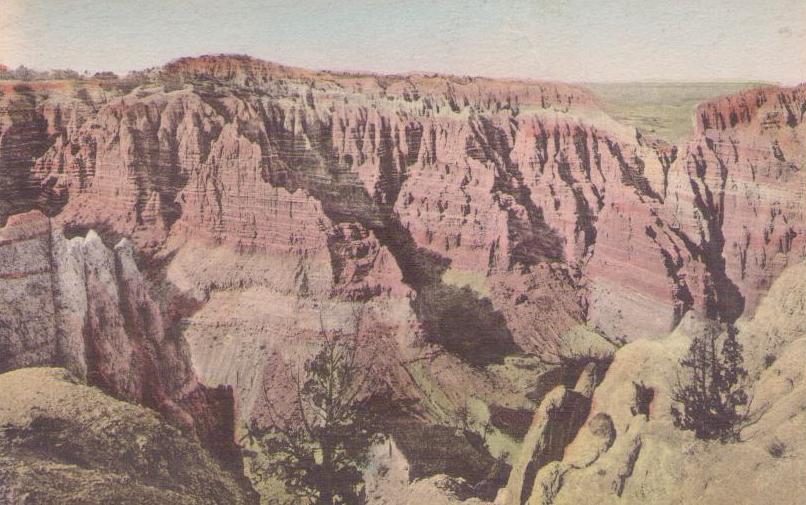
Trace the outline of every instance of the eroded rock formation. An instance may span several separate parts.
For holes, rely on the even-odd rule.
[[[561,338],[574,322],[588,321],[614,340],[659,335],[672,329],[689,309],[737,317],[745,305],[750,309],[784,265],[803,254],[801,189],[803,89],[763,88],[701,106],[697,132],[687,146],[672,146],[608,120],[587,90],[558,84],[413,75],[388,77],[314,72],[238,57],[181,59],[165,67],[154,83],[112,100],[92,115],[75,113],[69,127],[39,118],[29,124],[53,124],[37,152],[25,153],[26,160],[40,155],[25,182],[38,181],[50,208],[64,206],[58,218],[69,226],[107,228],[130,237],[143,251],[159,251],[169,237],[188,236],[231,245],[238,252],[320,259],[324,266],[314,275],[335,277],[334,291],[364,298],[400,290],[427,291],[447,274],[478,276],[490,288],[499,276],[554,261],[567,271],[554,273],[571,291],[543,314],[558,314],[551,336],[537,344],[512,320],[507,332],[489,338],[509,340],[532,352]],[[492,310],[513,311],[513,304],[494,296]],[[368,275],[379,257],[382,270],[396,262],[391,272]],[[345,237],[378,242],[345,247]],[[9,90],[6,101],[23,100],[26,94]]]
[[[181,335],[167,333],[160,309],[150,296],[144,279],[137,268],[131,243],[124,239],[113,250],[107,247],[96,233],[70,239],[46,217],[37,211],[12,216],[0,231],[0,306],[0,372],[34,366],[61,366],[119,399],[136,402],[161,412],[171,421],[199,437],[223,461],[237,468],[240,464],[234,440],[234,398],[229,387],[208,388],[198,382],[190,361],[186,344]]]
[[[659,341],[644,340],[631,343],[619,350],[603,381],[593,395],[592,408],[585,425],[565,449],[562,458],[539,469],[527,503],[531,505],[558,505],[590,502],[639,504],[647,502],[665,504],[696,502],[712,504],[751,503],[768,500],[775,503],[796,504],[804,490],[802,481],[796,477],[803,468],[804,382],[803,364],[806,281],[806,266],[802,263],[786,269],[761,302],[753,317],[740,320],[739,327],[749,374],[748,391],[752,391],[753,399],[747,410],[747,420],[738,427],[739,442],[731,444],[710,443],[695,439],[692,433],[675,428],[671,414],[672,390],[680,379],[678,361],[686,352],[692,337],[702,330],[700,323],[693,319],[687,320],[671,335]]]
[[[562,460],[566,447],[574,437],[587,416],[597,380],[597,364],[589,363],[583,370],[574,389],[558,386],[543,398],[538,409],[535,413],[531,425],[518,454],[515,457],[506,487],[499,494],[495,502],[502,505],[526,503],[540,483],[535,480],[541,469],[552,462]]]
[[[0,294],[8,307],[0,329],[4,369],[41,364],[62,365],[116,395],[152,406],[199,432],[232,431],[231,420],[215,416],[233,404],[229,391],[201,387],[193,370],[208,384],[233,384],[242,418],[260,417],[266,383],[309,353],[308,344],[324,327],[352,331],[357,307],[362,307],[361,345],[385,384],[420,417],[445,423],[470,386],[481,399],[523,397],[531,392],[510,374],[514,355],[523,352],[553,363],[582,356],[608,357],[615,344],[665,336],[690,317],[705,315],[731,321],[752,312],[781,271],[806,257],[804,195],[806,88],[765,87],[704,103],[696,113],[697,127],[686,145],[674,145],[614,122],[584,88],[560,84],[429,75],[385,76],[306,71],[244,57],[212,56],[178,60],[152,73],[135,90],[94,83],[3,84],[0,107],[0,218],[37,208],[53,219],[31,214],[13,217],[0,242]],[[540,462],[529,500],[553,500],[565,476],[606,456],[619,459],[602,483],[618,495],[630,494],[630,478],[647,440],[643,434],[624,439],[622,414],[601,410],[579,432],[586,450]],[[633,405],[635,423],[648,422],[647,405]],[[127,238],[111,251],[91,230],[108,239]],[[661,390],[650,405],[664,402]],[[141,276],[135,258],[147,269]]]
[[[122,94],[121,90],[104,86],[97,82],[78,83],[69,81],[38,82],[0,81],[0,193],[3,197],[0,201],[0,227],[10,215],[39,207],[47,208],[47,201],[59,206],[64,203],[63,196],[53,191],[49,185],[41,186],[39,180],[31,177],[32,161],[41,156],[54,144],[59,144],[69,133],[74,131],[81,125],[111,98]]]

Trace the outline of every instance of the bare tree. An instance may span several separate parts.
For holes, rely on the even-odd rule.
[[[289,372],[293,391],[294,407],[281,413],[272,400],[271,390],[264,387],[264,397],[268,406],[270,427],[259,434],[259,443],[268,456],[269,462],[266,472],[282,480],[289,491],[318,505],[357,504],[364,502],[362,469],[367,465],[369,447],[381,440],[373,410],[369,404],[370,392],[374,389],[373,370],[358,362],[356,335],[349,335],[341,331],[326,331],[323,324],[319,336],[319,351],[306,361],[301,371]],[[356,331],[361,326],[356,314]]]

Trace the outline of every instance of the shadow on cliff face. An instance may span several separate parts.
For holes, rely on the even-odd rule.
[[[474,365],[482,366],[494,363],[502,363],[505,356],[519,351],[503,315],[494,308],[490,299],[479,295],[468,287],[457,287],[443,283],[442,276],[450,265],[450,260],[424,248],[418,247],[408,230],[398,221],[396,216],[388,208],[385,215],[366,216],[356,213],[348,216],[342,211],[332,212],[327,198],[321,198],[325,212],[335,221],[357,221],[373,232],[381,244],[387,248],[393,256],[403,275],[403,281],[417,293],[412,306],[429,340]],[[368,192],[359,193],[354,186],[350,191],[353,198],[359,196],[367,207],[374,207]],[[320,196],[315,189],[308,185],[306,189],[316,196]]]
[[[709,166],[708,156],[700,145],[690,155],[686,162],[694,205],[702,217],[704,222],[699,229],[699,241],[691,238],[681,230],[673,230],[684,242],[691,253],[705,265],[707,272],[704,284],[706,297],[704,310],[708,318],[734,322],[743,314],[745,306],[745,299],[739,288],[728,275],[724,251],[727,242],[724,233],[726,188],[728,184],[728,174],[727,165],[720,157],[712,141],[705,137],[706,147],[716,162],[717,167]],[[708,170],[717,172],[719,177],[712,181],[707,180]]]
[[[562,461],[566,448],[575,438],[587,419],[591,405],[591,400],[578,392],[569,389],[562,404],[555,409],[549,411],[545,424],[546,428],[544,434],[545,444],[542,451],[537,451],[527,465],[523,474],[522,503],[526,503],[526,499],[530,496],[535,479],[539,470],[551,462]]]
[[[414,302],[414,308],[427,334],[449,351],[476,365],[486,365],[492,363],[502,363],[504,357],[520,351],[514,342],[503,315],[495,310],[490,299],[478,297],[468,286],[459,288],[441,283],[435,285],[420,287],[417,298]]]
[[[468,483],[461,493],[463,499],[477,497],[492,501],[500,487],[504,486],[511,468],[503,459],[492,457],[482,437],[471,431],[463,432],[451,426],[431,424],[426,424],[414,419],[402,417],[389,420],[385,427],[406,459],[409,465],[408,477],[410,482],[440,474],[463,479]]]
[[[417,293],[412,306],[429,340],[474,365],[479,366],[503,362],[504,357],[519,351],[503,315],[495,309],[489,298],[478,296],[471,288],[451,286],[443,282],[442,275],[450,267],[450,259],[418,246],[408,230],[400,222],[393,209],[401,180],[393,175],[392,158],[386,155],[380,156],[381,188],[372,196],[345,163],[339,162],[331,151],[330,127],[320,125],[309,125],[310,150],[300,153],[299,142],[292,133],[284,130],[277,123],[266,127],[276,138],[282,159],[290,170],[281,179],[289,190],[303,188],[321,203],[325,214],[336,223],[357,222],[374,233],[380,243],[390,251],[403,275],[403,281]]]
[[[123,234],[116,230],[113,225],[105,222],[100,222],[89,225],[71,222],[66,222],[62,224],[64,237],[69,240],[75,238],[85,238],[90,231],[94,231],[101,239],[106,248],[113,249],[122,239],[126,238]]]
[[[529,267],[545,261],[563,261],[563,238],[546,222],[543,210],[534,203],[529,186],[524,180],[524,175],[510,156],[512,148],[503,127],[494,125],[489,118],[478,116],[470,122],[474,144],[467,151],[467,155],[483,164],[494,164],[496,176],[493,190],[498,193],[494,198],[500,201],[503,196],[508,197],[526,212],[527,220],[517,217],[518,212],[512,204],[503,204],[509,215],[510,239],[516,245],[511,252],[511,264],[519,264]]]
[[[442,282],[442,275],[449,268],[450,260],[417,246],[407,230],[391,216],[384,228],[374,231],[383,245],[387,246],[395,258],[403,274],[403,280],[417,292],[413,307],[427,335],[431,340],[470,363],[481,366],[493,363],[502,363],[505,356],[519,351],[502,313],[496,310],[489,298],[481,297],[467,286],[457,287]]]
[[[39,99],[31,86],[23,84],[14,86],[14,94],[4,99],[4,110],[0,116],[0,174],[0,226],[4,226],[9,216],[37,208],[40,187],[32,178],[31,171],[33,164],[31,160],[42,156],[50,144],[47,121],[37,109]]]

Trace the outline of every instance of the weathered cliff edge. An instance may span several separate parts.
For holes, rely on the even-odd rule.
[[[468,383],[481,401],[501,400],[523,408],[524,387],[506,375],[508,356],[521,350],[549,361],[580,354],[607,354],[612,346],[603,339],[626,342],[665,335],[692,315],[717,315],[729,321],[751,312],[779,273],[804,257],[804,87],[756,89],[702,105],[697,113],[697,129],[687,145],[675,146],[619,125],[604,115],[586,90],[560,84],[421,75],[385,76],[309,72],[242,57],[206,57],[179,60],[155,72],[134,91],[88,84],[4,85],[0,118],[0,187],[13,203],[0,208],[0,217],[38,207],[72,235],[95,229],[108,240],[126,236],[135,250],[149,259],[148,296],[161,307],[170,331],[181,327],[197,370],[207,383],[234,384],[244,418],[260,413],[263,383],[275,379],[283,365],[300,360],[320,325],[350,328],[357,305],[364,307],[362,339],[376,369],[402,398],[419,402],[415,413],[446,420],[467,395]],[[110,377],[103,379],[129,395],[151,390],[144,381]],[[52,345],[67,350],[76,342],[60,336]],[[194,314],[181,310],[184,302],[200,308]],[[653,344],[638,341],[626,350]]]
[[[234,440],[234,401],[232,389],[225,386],[210,389],[198,381],[192,367],[186,343],[181,335],[168,332],[161,312],[151,297],[134,260],[134,250],[129,241],[121,240],[114,249],[107,248],[95,232],[69,239],[46,217],[37,211],[13,216],[0,231],[0,348],[0,373],[24,367],[49,366],[64,367],[89,384],[99,387],[116,398],[138,403],[160,412],[170,421],[201,440],[224,464],[236,470],[240,468],[240,456]]]
[[[228,245],[241,253],[265,255],[316,267],[304,273],[307,281],[353,299],[415,290],[426,307],[447,293],[424,288],[440,281],[477,286],[507,321],[507,332],[481,331],[480,341],[510,339],[529,352],[557,351],[567,330],[584,321],[617,341],[670,332],[687,311],[718,312],[731,319],[751,308],[784,266],[804,256],[802,187],[804,88],[762,88],[704,104],[697,113],[697,130],[687,145],[675,147],[607,119],[587,90],[562,84],[425,75],[385,76],[313,72],[242,57],[215,56],[177,60],[153,75],[152,81],[127,94],[111,88],[91,102],[97,110],[89,115],[64,94],[37,93],[28,122],[47,126],[48,135],[32,153],[36,166],[14,169],[16,180],[41,187],[36,200],[70,226],[110,229],[130,237],[143,250],[160,250],[168,238],[186,236]],[[417,314],[429,334],[450,345],[440,314]],[[552,297],[529,288],[553,282]],[[538,318],[542,331],[518,322]],[[24,127],[6,128],[9,147],[15,133]],[[11,88],[5,97],[10,104],[20,93]],[[537,267],[554,264],[550,273]]]
[[[256,497],[204,450],[197,440],[167,423],[151,410],[126,402],[113,399],[96,388],[88,386],[64,369],[48,368],[28,368],[0,374],[0,503],[8,505],[69,503],[139,505],[243,505],[257,503]]]
[[[500,493],[496,504],[562,505],[586,502],[675,504],[679,503],[746,504],[765,502],[788,505],[799,503],[806,489],[802,477],[806,447],[802,437],[806,408],[803,359],[806,345],[806,265],[802,264],[786,269],[761,302],[753,317],[738,322],[750,378],[747,390],[753,399],[736,443],[703,442],[673,426],[671,390],[679,379],[678,360],[686,353],[692,336],[702,329],[695,320],[688,320],[666,339],[635,341],[618,350],[605,378],[593,396],[590,411],[572,441],[559,449],[537,444],[523,444],[520,459],[543,461],[538,470],[530,474],[515,466],[507,489]],[[552,412],[560,404],[556,398],[536,412],[533,439],[559,440],[550,436]],[[521,486],[526,476],[529,486]]]

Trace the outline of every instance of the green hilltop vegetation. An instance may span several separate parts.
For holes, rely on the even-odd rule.
[[[625,83],[588,83],[582,84],[592,91],[599,97],[606,112],[620,122],[652,134],[674,144],[684,143],[692,132],[694,125],[694,112],[698,104],[713,98],[738,92],[743,90],[766,85],[760,82],[705,82],[701,83],[669,82],[629,82]]]

